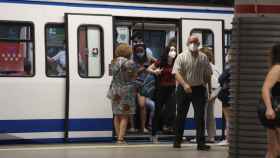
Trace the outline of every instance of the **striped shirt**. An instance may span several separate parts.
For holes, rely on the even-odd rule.
[[[200,52],[199,53],[197,57],[191,56],[193,55],[189,52],[184,52],[180,54],[179,54],[175,61],[172,72],[174,74],[178,72],[183,78],[185,82],[186,82],[192,86],[205,85],[206,83],[206,79],[210,76],[212,75],[212,69],[208,59],[206,55]]]

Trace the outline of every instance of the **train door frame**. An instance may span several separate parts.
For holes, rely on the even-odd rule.
[[[67,67],[66,72],[66,90],[65,131],[65,138],[64,136],[66,142],[73,141],[79,141],[79,138],[93,138],[93,140],[107,139],[111,140],[112,130],[111,122],[112,116],[110,107],[105,108],[101,108],[98,110],[103,110],[102,113],[96,113],[92,110],[83,111],[80,113],[75,111],[75,107],[71,102],[75,103],[74,97],[76,97],[76,101],[85,99],[85,97],[81,95],[77,96],[74,95],[76,90],[77,95],[77,86],[72,85],[75,81],[79,80],[81,87],[81,83],[90,86],[83,89],[89,92],[86,99],[92,99],[86,102],[96,103],[94,102],[98,97],[94,96],[95,92],[93,91],[103,91],[98,93],[104,94],[104,98],[99,98],[99,100],[105,98],[107,90],[105,87],[107,85],[106,81],[111,79],[110,78],[107,72],[109,63],[112,57],[110,53],[113,48],[112,42],[109,39],[103,40],[107,37],[113,37],[112,25],[113,27],[113,20],[112,15],[89,14],[69,13],[65,13],[64,18],[65,16],[66,48],[68,53],[66,53],[66,63]],[[79,34],[78,30],[81,26],[85,26],[94,27],[100,28],[100,58],[101,65],[100,76],[94,77],[82,77],[78,69],[79,63],[78,59],[79,41]],[[84,103],[79,103],[79,107],[84,105],[84,110],[91,108],[90,103],[82,102]],[[96,90],[93,83],[105,85],[103,89]],[[101,123],[103,128],[98,127]],[[72,56],[69,52],[73,51]],[[83,99],[79,98],[79,100],[77,97],[83,97]],[[106,137],[104,133],[107,133]],[[76,89],[72,87],[76,87]]]

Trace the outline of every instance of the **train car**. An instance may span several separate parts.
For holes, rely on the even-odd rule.
[[[54,142],[77,141],[111,141],[113,137],[113,130],[111,105],[106,95],[111,79],[109,72],[109,65],[113,57],[115,47],[118,43],[123,42],[131,44],[131,36],[135,31],[142,32],[146,44],[152,51],[155,58],[159,57],[162,50],[171,39],[176,39],[179,51],[187,50],[186,39],[191,34],[196,34],[200,39],[203,46],[211,47],[214,51],[215,64],[222,72],[224,56],[229,45],[231,25],[233,14],[233,8],[202,6],[185,6],[150,4],[80,1],[52,0],[41,0],[31,1],[27,0],[7,1],[2,0],[0,4],[0,82],[1,92],[0,98],[1,102],[0,123],[0,142]],[[193,113],[191,109],[186,120],[185,136],[192,136],[195,132]],[[215,114],[218,128],[217,133],[221,136],[222,118],[221,106],[218,101],[215,108]]]

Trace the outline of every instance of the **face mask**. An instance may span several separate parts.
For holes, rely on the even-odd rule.
[[[138,52],[140,53],[136,53],[136,56],[139,58],[143,58],[145,55],[145,53],[143,52]]]
[[[170,51],[168,55],[170,58],[175,58],[176,56],[176,51]]]
[[[198,51],[198,44],[192,43],[190,44],[189,45],[189,49],[191,52],[195,52]]]

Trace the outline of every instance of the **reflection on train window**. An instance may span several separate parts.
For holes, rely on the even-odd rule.
[[[66,57],[65,59],[66,54],[65,47],[65,34],[64,25],[62,24],[47,24],[46,27],[46,37],[46,72],[47,76],[52,77],[65,77],[66,61]]]
[[[194,29],[191,31],[191,35],[194,35],[198,37],[200,42],[200,48],[202,48],[206,47],[213,50],[214,53],[214,35],[212,31],[207,29]],[[215,61],[212,62],[215,63]]]
[[[104,68],[102,44],[102,34],[103,36],[102,29],[98,26],[87,25],[83,25],[78,28],[78,72],[80,76],[84,78],[91,77],[101,77],[103,74]]]
[[[34,76],[34,40],[33,35],[34,31],[32,23],[5,22],[0,22],[0,76]]]

